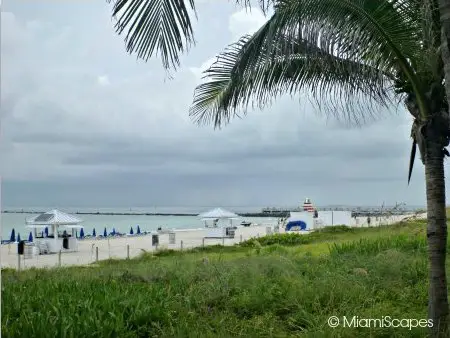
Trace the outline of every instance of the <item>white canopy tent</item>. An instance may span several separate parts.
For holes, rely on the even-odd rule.
[[[82,220],[72,215],[63,212],[56,209],[49,211],[28,219],[26,221],[27,224],[34,225],[77,225],[82,222]]]
[[[198,215],[205,223],[205,228],[214,228],[209,230],[207,236],[204,238],[221,238],[230,237],[234,238],[233,219],[239,219],[240,216],[230,211],[220,208],[216,208],[209,211],[202,213]],[[224,220],[229,220],[229,224],[219,224],[219,222]],[[208,221],[213,221],[212,225],[208,225]]]
[[[204,219],[223,219],[238,218],[240,217],[236,214],[230,211],[220,208],[216,208],[211,210],[204,213],[199,214],[198,216]]]
[[[38,239],[46,242],[50,248],[50,252],[58,252],[61,248],[62,243],[58,234],[59,227],[63,226],[66,228],[71,230],[72,234],[72,239],[69,241],[73,244],[68,246],[76,250],[77,245],[75,233],[75,229],[84,228],[80,224],[82,220],[72,215],[70,215],[61,211],[55,209],[28,219],[27,218],[26,223],[28,228],[35,228],[35,238],[37,238],[37,229],[47,228],[47,226],[51,227],[52,231],[53,238],[43,239]]]
[[[230,225],[232,225],[232,220],[234,219],[238,219],[241,217],[240,216],[230,211],[220,208],[216,208],[209,211],[199,214],[198,217],[205,221],[205,226],[208,227],[207,222],[208,221],[213,220],[213,227],[217,227],[218,225],[218,221],[221,220],[230,220]]]

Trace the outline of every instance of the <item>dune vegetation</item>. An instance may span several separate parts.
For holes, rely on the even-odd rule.
[[[214,246],[182,252],[165,250],[155,254],[147,253],[136,259],[106,261],[86,267],[70,267],[47,270],[33,269],[20,272],[9,270],[2,270],[2,337],[8,337],[281,337],[303,336],[308,337],[425,337],[429,329],[414,327],[374,327],[342,327],[343,315],[350,322],[354,316],[364,319],[380,319],[386,316],[397,319],[422,319],[427,317],[428,277],[425,233],[426,221],[413,221],[384,227],[361,229],[334,227],[308,235],[274,235],[248,241],[232,247]],[[332,329],[327,322],[330,315],[341,318],[341,325]]]

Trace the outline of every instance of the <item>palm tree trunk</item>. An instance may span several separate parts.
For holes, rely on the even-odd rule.
[[[450,0],[439,0],[439,6],[441,26],[441,51],[442,59],[444,64],[445,82],[446,95],[450,106]]]
[[[446,269],[447,225],[446,221],[445,196],[444,160],[442,144],[440,140],[439,133],[432,127],[433,123],[427,127],[426,150],[425,169],[426,179],[427,213],[428,224],[427,229],[428,249],[429,271],[429,319],[433,319],[433,326],[431,330],[432,337],[440,337],[446,336],[449,310],[447,290]]]

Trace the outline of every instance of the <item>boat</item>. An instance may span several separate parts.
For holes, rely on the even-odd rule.
[[[252,223],[247,221],[243,221],[239,224],[245,227],[249,227]]]
[[[273,208],[267,207],[262,209],[261,212],[262,214],[269,215],[279,216],[278,214],[294,212],[300,212],[304,211],[311,212],[317,212],[317,208],[313,205],[310,199],[311,198],[306,198],[303,204],[298,207],[292,208]]]
[[[311,201],[309,198],[306,198],[303,204],[303,211],[311,212],[315,212],[315,210],[316,210]]]

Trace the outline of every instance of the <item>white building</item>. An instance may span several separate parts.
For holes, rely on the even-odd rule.
[[[341,225],[352,226],[352,215],[351,211],[318,211],[318,216],[315,220],[315,224],[316,224],[315,228],[321,228],[327,226],[332,226]]]
[[[314,212],[308,211],[304,211],[302,212],[291,212],[289,217],[286,221],[286,231],[306,231],[323,228],[323,227],[330,226],[342,225],[351,226],[352,222],[351,211],[318,211],[318,217],[314,219]]]

